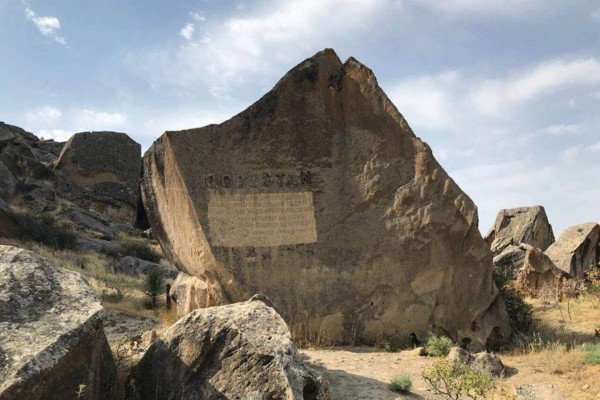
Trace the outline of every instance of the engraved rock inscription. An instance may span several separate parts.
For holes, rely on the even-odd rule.
[[[211,241],[214,246],[234,247],[251,246],[259,247],[264,246],[274,246],[317,242],[317,235],[312,192],[289,192],[285,193],[235,194],[211,194],[208,206],[208,218],[211,235]]]

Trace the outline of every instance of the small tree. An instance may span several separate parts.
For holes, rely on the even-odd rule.
[[[157,270],[153,270],[148,273],[144,278],[143,285],[143,291],[150,300],[153,309],[157,307],[157,300],[159,296],[165,293],[165,279],[161,272]]]

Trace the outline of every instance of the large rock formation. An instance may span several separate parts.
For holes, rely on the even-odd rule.
[[[126,398],[130,400],[158,399],[165,400],[194,399],[254,399],[329,400],[327,382],[313,370],[303,363],[293,343],[287,326],[268,300],[262,296],[255,296],[250,300],[240,304],[196,310],[177,322],[150,346],[129,377]]]
[[[141,167],[141,146],[124,133],[110,132],[83,132],[73,135],[63,148],[55,168],[68,174],[71,180],[85,187],[90,191],[89,208],[111,219],[117,219],[132,224],[136,222],[139,199],[139,182]]]
[[[540,249],[544,252],[554,241],[554,235],[546,214],[545,209],[541,206],[533,206],[531,207],[525,207],[501,210],[498,214],[494,225],[486,236],[486,240],[490,246],[494,256],[500,254],[508,246],[513,245],[517,246],[523,243]]]
[[[8,246],[0,246],[0,400],[105,400],[112,399],[114,394],[115,371],[112,356],[103,330],[100,315],[102,308],[81,274],[58,268],[31,252]],[[80,397],[77,393],[80,385],[86,385]]]
[[[205,281],[220,291],[219,297],[228,302],[240,301],[259,291],[265,293],[280,307],[295,335],[329,337],[334,343],[356,341],[373,342],[384,336],[397,336],[404,340],[412,331],[423,337],[430,331],[447,334],[456,339],[468,336],[481,346],[493,330],[505,336],[508,328],[501,316],[485,314],[498,295],[491,278],[492,256],[478,229],[477,207],[436,161],[428,145],[416,137],[402,116],[380,88],[372,71],[351,57],[343,64],[332,50],[325,50],[297,65],[271,91],[247,109],[223,124],[176,132],[167,132],[145,153],[142,195],[151,225],[165,253],[175,260],[178,268]]]
[[[493,259],[494,266],[502,269],[510,279],[514,279],[517,275],[517,273],[523,266],[525,255],[528,249],[532,249],[535,247],[525,244],[520,244],[519,246],[511,245],[507,246],[500,254],[496,255]]]
[[[583,278],[587,270],[598,265],[600,256],[598,247],[600,239],[600,226],[596,223],[591,222],[570,227],[564,230],[557,241],[545,251],[546,254],[556,266],[573,278]]]

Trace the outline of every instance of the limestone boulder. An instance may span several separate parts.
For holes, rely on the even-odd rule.
[[[100,213],[111,219],[117,219],[132,224],[136,222],[139,197],[139,182],[141,167],[141,146],[124,133],[110,132],[81,132],[74,135],[63,147],[60,156],[56,162],[55,169],[67,175],[70,180],[87,189],[86,196],[82,196],[81,201],[92,210]]]
[[[288,328],[269,300],[263,296],[254,296],[251,300],[241,303],[193,311],[170,327],[162,336],[151,344],[129,377],[126,398],[130,400],[157,399],[165,400],[194,399],[305,399],[324,400],[329,399],[327,382],[314,370],[304,364],[292,341]]]
[[[533,296],[534,296],[545,286],[550,285],[554,285],[568,275],[565,272],[558,268],[546,254],[540,250],[535,248],[531,248],[526,251],[523,262],[523,266],[518,272],[516,281],[519,288]]]
[[[171,288],[171,297],[177,308],[177,313],[179,317],[183,317],[192,311],[197,309],[215,306],[224,303],[224,299],[219,298],[219,292],[210,286],[206,282],[188,274],[181,272],[178,275]]]
[[[506,272],[507,276],[512,279],[516,278],[518,271],[523,267],[526,251],[535,247],[525,244],[520,244],[519,246],[511,245],[504,248],[502,252],[493,258],[494,266],[499,268]]]
[[[496,354],[485,351],[477,353],[473,353],[460,347],[455,347],[450,350],[446,360],[455,365],[466,365],[476,370],[477,371],[486,373],[490,375],[498,377],[503,376],[505,368],[500,358]]]
[[[486,236],[486,240],[490,245],[494,256],[498,255],[508,246],[513,245],[517,246],[524,243],[540,249],[544,252],[554,241],[554,235],[546,214],[545,209],[541,206],[534,206],[530,207],[525,207],[509,209],[504,209],[499,212],[493,227]]]
[[[600,225],[593,222],[583,224],[570,227],[564,230],[557,241],[544,252],[556,266],[573,278],[583,278],[587,270],[598,265],[600,256],[598,248],[600,240]]]
[[[31,252],[10,246],[0,246],[0,400],[69,400],[73,399],[106,400],[112,399],[114,394],[115,368],[109,346],[102,327],[101,313],[102,307],[81,274],[59,268]],[[80,385],[86,386],[79,398],[77,394]]]
[[[482,319],[498,295],[492,280],[492,254],[478,231],[477,207],[436,161],[429,146],[417,137],[378,84],[372,71],[352,57],[343,63],[330,48],[300,63],[281,79],[272,90],[247,109],[222,124],[163,134],[144,155],[142,195],[150,224],[164,251],[179,269],[206,282],[220,292],[218,297],[229,302],[242,301],[257,292],[265,293],[279,305],[294,334],[306,337],[324,335],[337,343],[354,341],[373,342],[384,336],[405,340],[412,331],[420,337],[431,331],[443,331],[455,339],[465,331],[482,347],[495,327],[506,336],[509,328],[499,314],[490,319],[487,331],[472,322]]]

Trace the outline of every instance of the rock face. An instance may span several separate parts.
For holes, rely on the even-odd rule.
[[[142,194],[149,221],[163,249],[182,271],[189,273],[215,287],[226,302],[240,301],[257,292],[265,293],[280,307],[294,334],[309,337],[320,332],[336,343],[353,341],[373,342],[383,336],[397,336],[404,341],[412,331],[420,337],[430,331],[443,332],[455,338],[468,336],[482,346],[494,327],[507,335],[507,326],[499,315],[489,319],[489,329],[483,330],[476,321],[482,318],[498,294],[491,277],[492,257],[478,230],[477,207],[437,163],[428,145],[415,136],[402,116],[379,87],[372,71],[351,57],[343,64],[332,50],[325,50],[299,64],[280,80],[272,90],[242,113],[219,125],[163,134],[145,154]]]
[[[303,364],[292,341],[286,324],[264,296],[254,296],[251,300],[242,303],[194,311],[174,324],[157,340],[148,349],[129,377],[126,398],[130,400],[155,399],[167,400],[190,399],[305,399],[324,400],[329,399],[327,383],[313,370]]]
[[[115,369],[111,353],[102,326],[100,315],[102,308],[81,274],[57,268],[31,252],[8,246],[0,246],[0,400],[49,400],[78,399],[77,390],[82,383],[87,386],[79,399],[112,399],[114,394]]]
[[[598,265],[600,255],[598,249],[600,238],[600,226],[596,223],[591,222],[570,227],[563,231],[557,241],[545,251],[546,254],[555,265],[571,277],[576,278],[583,278],[586,271],[590,268]]]
[[[204,281],[184,273],[180,272],[172,286],[171,291],[171,296],[177,307],[177,312],[179,317],[183,317],[192,311],[197,309],[215,306],[224,303],[223,299],[219,298],[219,292],[210,286]]]
[[[546,254],[540,250],[535,248],[530,248],[525,253],[522,267],[517,273],[517,283],[520,288],[532,295],[536,295],[539,290],[546,285],[553,285],[567,275],[565,272],[558,268]]]
[[[11,237],[15,235],[17,227],[17,220],[16,216],[12,210],[7,203],[0,198],[0,237]]]
[[[138,186],[141,167],[141,146],[124,133],[110,132],[84,132],[73,135],[63,148],[55,168],[67,173],[71,180],[89,189],[91,193],[90,209],[98,212],[112,219],[117,219],[132,224],[136,222],[139,197],[139,191]]]
[[[540,249],[544,252],[554,241],[554,235],[546,214],[545,209],[541,206],[534,206],[530,207],[526,207],[501,210],[498,214],[494,225],[490,231],[486,236],[486,240],[490,245],[494,256],[498,255],[508,246],[513,245],[517,246],[524,243]]]

